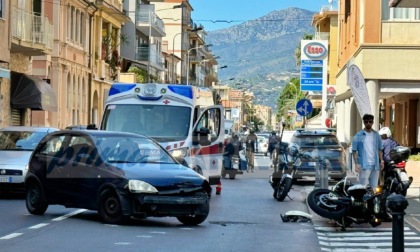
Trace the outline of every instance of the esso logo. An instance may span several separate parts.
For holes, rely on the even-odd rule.
[[[304,48],[304,53],[307,57],[311,59],[314,58],[320,58],[326,54],[327,52],[327,50],[323,44],[316,42],[311,42],[313,43],[308,43]]]

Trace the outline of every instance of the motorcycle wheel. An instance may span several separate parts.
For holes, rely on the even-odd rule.
[[[312,191],[312,192],[308,194],[307,199],[308,204],[313,211],[322,217],[337,220],[343,217],[347,214],[348,210],[349,209],[347,205],[341,205],[331,201],[329,195],[331,193],[336,194],[332,191],[327,189],[317,189]]]
[[[277,189],[276,198],[279,201],[283,201],[287,195],[290,190],[292,186],[292,179],[288,178],[285,178],[282,183],[280,183]]]

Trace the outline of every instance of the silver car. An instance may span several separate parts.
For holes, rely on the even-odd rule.
[[[50,132],[60,130],[56,128],[46,127],[18,126],[13,126],[0,129],[0,193],[15,191],[24,191],[24,180],[28,167],[30,156],[37,145],[44,136]]]

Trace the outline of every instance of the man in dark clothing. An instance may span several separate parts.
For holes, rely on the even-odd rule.
[[[225,151],[223,155],[224,164],[224,168],[230,169],[231,167],[230,163],[231,161],[230,160],[232,156],[236,156],[239,157],[239,151],[242,150],[242,145],[239,140],[239,138],[237,134],[234,134],[232,138],[229,143],[225,146]]]
[[[390,130],[388,127],[384,127],[379,130],[379,133],[381,136],[383,148],[383,152],[384,168],[382,172],[381,171],[380,182],[382,185],[386,177],[389,170],[389,165],[391,161],[390,154],[391,149],[395,148],[396,147],[400,145],[395,141],[395,140],[391,138],[392,135]]]

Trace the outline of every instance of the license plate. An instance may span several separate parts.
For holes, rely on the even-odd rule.
[[[316,162],[308,162],[308,165],[311,166],[316,166]]]
[[[232,166],[233,169],[238,169],[239,167],[238,163],[233,163]]]
[[[0,182],[7,183],[11,183],[12,182],[12,178],[10,177],[8,177],[0,176]]]

